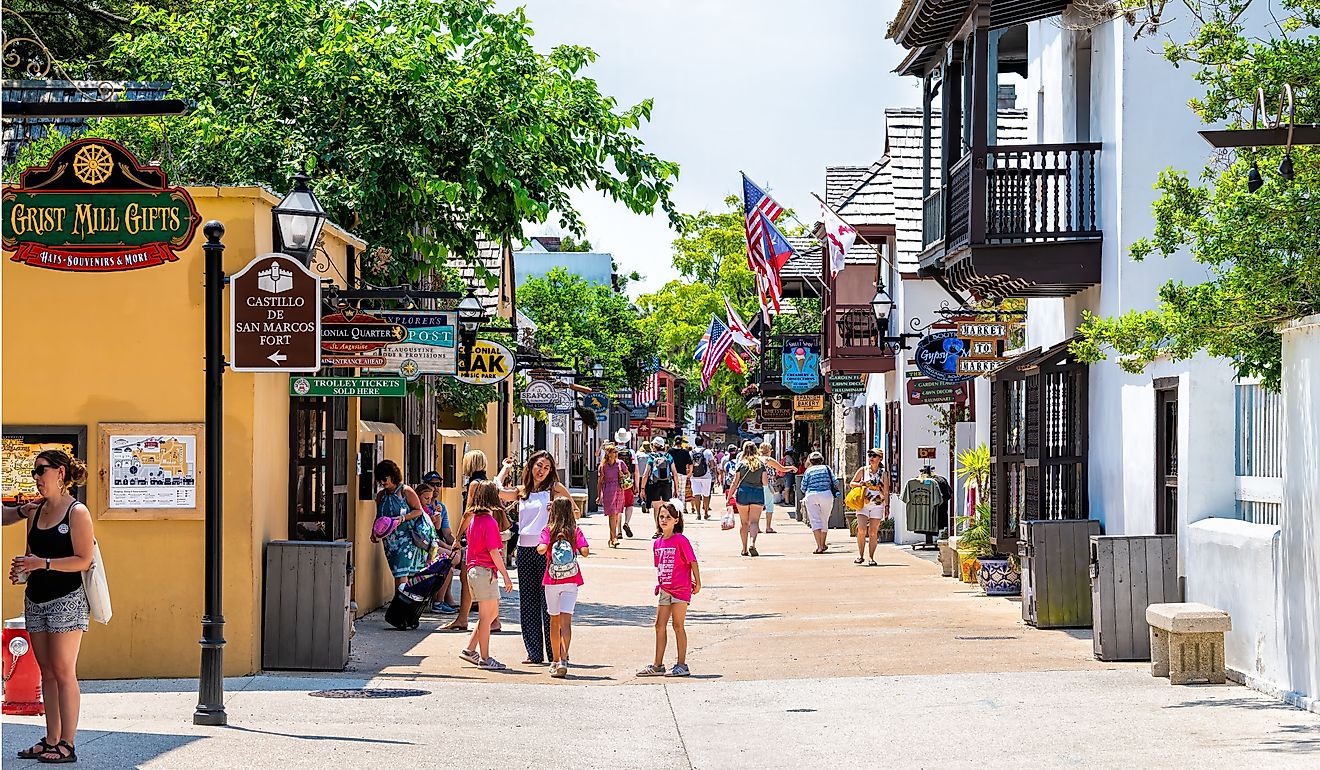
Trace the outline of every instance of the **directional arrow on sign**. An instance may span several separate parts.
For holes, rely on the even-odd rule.
[[[278,350],[269,356],[268,355],[268,359],[277,365],[280,365],[283,361],[287,360],[287,356]]]

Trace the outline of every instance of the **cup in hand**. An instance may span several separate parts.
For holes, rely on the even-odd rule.
[[[21,585],[28,583],[29,572],[25,569],[20,567],[18,563],[19,557],[15,557],[14,561],[11,565],[11,570],[10,577],[12,583]]]

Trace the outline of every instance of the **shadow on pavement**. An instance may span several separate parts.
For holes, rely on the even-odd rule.
[[[127,767],[137,767],[204,738],[200,736],[173,735],[169,734],[85,730],[79,732],[77,743],[78,761],[75,766],[79,768],[103,768],[117,770]],[[44,726],[23,724],[5,720],[2,747],[5,768],[34,768],[47,766],[36,760],[21,760],[14,758],[17,751],[31,746],[44,736]]]
[[[228,725],[220,729],[249,733],[297,739],[301,740],[358,743],[377,745],[416,745],[410,741],[319,735],[310,735],[272,731]]]

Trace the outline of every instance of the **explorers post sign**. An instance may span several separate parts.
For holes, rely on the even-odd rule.
[[[45,167],[27,168],[20,176],[20,186],[3,190],[3,249],[14,251],[11,260],[36,267],[77,272],[111,272],[150,267],[178,260],[177,252],[189,246],[201,218],[185,189],[169,186],[164,172],[157,167],[141,166],[126,148],[105,139],[82,139],[64,146]]]

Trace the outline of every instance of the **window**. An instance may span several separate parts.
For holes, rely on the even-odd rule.
[[[1280,394],[1266,390],[1258,381],[1242,381],[1235,386],[1235,518],[1255,523],[1278,525],[1280,516],[1282,496],[1282,404]]]

